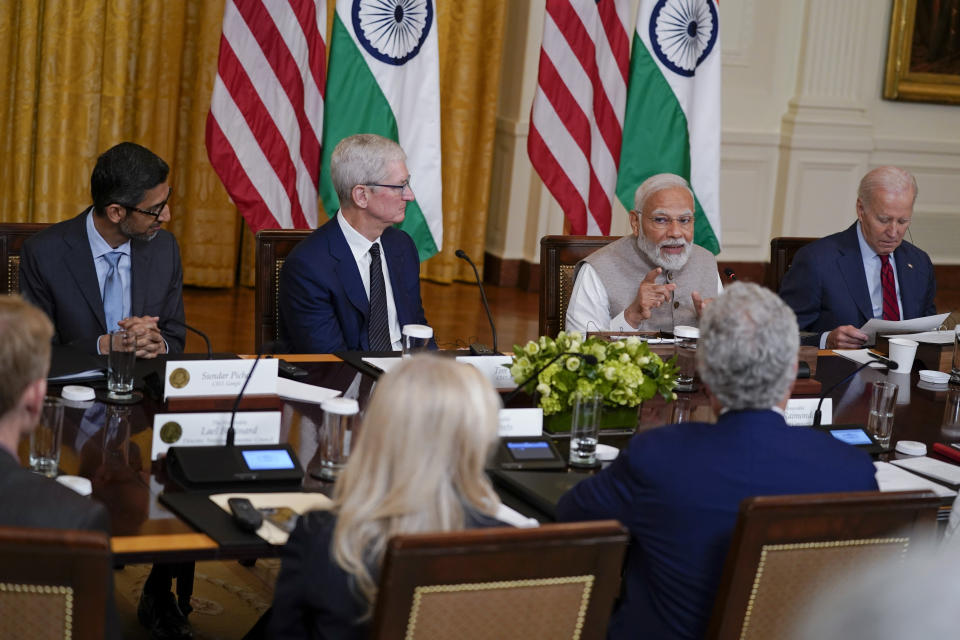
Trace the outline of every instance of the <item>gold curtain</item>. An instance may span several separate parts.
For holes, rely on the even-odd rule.
[[[169,162],[174,193],[170,227],[181,246],[185,283],[204,286],[233,286],[242,234],[249,236],[207,158],[204,142],[205,123],[216,70],[224,0],[7,0],[0,3],[0,101],[0,219],[7,222],[55,222],[74,216],[90,203],[89,177],[99,153],[122,140],[131,140],[149,148]],[[483,255],[506,0],[439,0],[437,6],[440,52],[444,225],[443,252],[422,265],[423,276],[442,281],[472,277],[468,266],[453,258],[455,248],[463,248],[478,260]],[[252,265],[244,259],[243,281],[252,282]],[[328,0],[330,13],[336,0]]]
[[[438,0],[437,5],[441,114],[443,229],[443,251],[421,265],[421,276],[445,283],[457,278],[473,282],[474,276],[470,266],[453,255],[460,247],[480,265],[483,257],[491,178],[506,4],[505,0]]]

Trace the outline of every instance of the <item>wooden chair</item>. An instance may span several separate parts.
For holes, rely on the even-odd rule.
[[[19,276],[20,254],[23,243],[33,235],[49,226],[45,223],[9,223],[0,225],[0,294],[6,295],[19,293]]]
[[[278,308],[280,270],[286,258],[296,245],[314,231],[297,229],[285,230],[262,230],[256,234],[255,273],[255,342],[258,353],[264,344],[280,340],[279,306]]]
[[[765,285],[773,291],[778,292],[784,276],[791,265],[796,252],[801,248],[818,239],[809,237],[775,237],[770,242],[770,260],[767,270],[765,281]]]
[[[454,638],[461,640],[550,638],[554,640],[604,638],[613,603],[619,591],[620,576],[628,535],[624,528],[615,521],[554,524],[531,529],[495,528],[436,534],[401,535],[390,539],[380,580],[371,639],[436,640]]]
[[[0,527],[0,638],[13,640],[94,639],[103,640],[107,599],[115,597],[108,590],[112,570],[108,537],[102,532],[6,527]]]
[[[567,307],[574,280],[574,270],[577,263],[595,251],[618,239],[618,236],[566,236],[555,235],[542,237],[541,242],[540,258],[541,274],[539,324],[539,334],[555,337],[564,326]]]
[[[749,640],[786,637],[808,600],[845,573],[880,559],[906,554],[908,547],[935,536],[939,499],[929,491],[891,493],[861,492],[749,498],[742,502],[709,626],[708,638]]]

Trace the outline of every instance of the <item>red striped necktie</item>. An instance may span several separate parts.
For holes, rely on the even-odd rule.
[[[893,271],[888,255],[879,255],[882,263],[881,270],[881,279],[883,302],[883,313],[882,318],[885,320],[900,320],[899,306],[896,294],[896,289]]]

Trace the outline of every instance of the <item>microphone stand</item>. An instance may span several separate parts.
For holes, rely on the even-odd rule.
[[[873,360],[862,364],[857,367],[851,372],[820,395],[817,407],[814,413],[813,426],[819,426],[821,423],[821,409],[824,399],[840,386],[851,379],[862,370],[875,362]],[[887,365],[889,371],[895,370],[899,367],[896,362],[875,354],[870,354],[875,360]]]
[[[455,253],[456,257],[464,260],[472,267],[481,296],[482,303],[487,315],[491,330],[493,341],[493,345],[492,354],[488,354],[485,345],[475,344],[470,345],[471,350],[476,355],[501,355],[498,349],[498,342],[497,335],[489,304],[486,296],[484,287],[475,264],[470,258],[462,249],[458,249]]]

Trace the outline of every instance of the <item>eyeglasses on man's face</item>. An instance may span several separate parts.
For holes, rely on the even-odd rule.
[[[410,183],[411,178],[409,177],[400,184],[397,184],[367,183],[365,186],[375,187],[379,187],[388,188],[396,190],[399,194],[403,194],[404,190],[410,190],[412,193],[412,189]]]
[[[691,227],[694,222],[694,216],[690,214],[685,214],[677,217],[673,217],[661,214],[644,215],[656,229],[665,229],[669,227],[675,222],[685,229]]]
[[[116,203],[120,206],[126,209],[135,211],[154,218],[158,218],[163,212],[167,205],[172,192],[172,187],[168,187],[168,191],[167,195],[162,202],[150,209],[142,209],[135,206],[122,204],[123,203]]]

